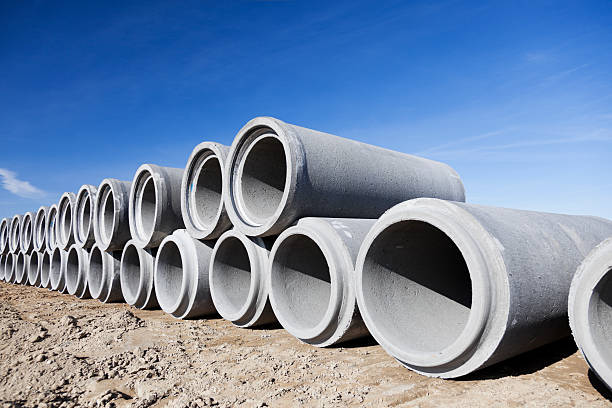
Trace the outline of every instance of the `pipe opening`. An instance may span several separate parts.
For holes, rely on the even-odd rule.
[[[158,302],[162,308],[168,309],[177,303],[178,299],[181,297],[183,280],[183,266],[182,257],[178,245],[174,242],[170,240],[165,243],[159,250],[157,257],[156,274],[155,285]]]
[[[35,228],[36,232],[35,237],[36,237],[36,241],[35,243],[37,248],[41,247],[44,241],[45,232],[46,218],[46,212],[41,211],[36,219],[36,223]]]
[[[49,253],[45,252],[42,258],[42,262],[40,271],[41,279],[41,285],[48,285],[49,281],[49,277],[51,257]]]
[[[79,230],[81,235],[79,238],[82,242],[86,241],[89,235],[91,223],[91,199],[89,193],[85,191],[81,203],[79,214]]]
[[[53,248],[57,245],[56,226],[55,226],[57,219],[57,209],[53,206],[49,211],[48,218],[49,216],[49,221],[47,231],[47,239],[49,244],[49,248]]]
[[[22,281],[25,270],[25,255],[21,252],[19,252],[15,266],[15,282],[20,283]]]
[[[282,200],[286,187],[287,168],[285,151],[282,143],[276,136],[265,136],[256,140],[251,146],[244,160],[242,171],[238,179],[240,185],[242,200],[247,217],[259,223],[274,215]]]
[[[216,156],[211,155],[204,160],[199,168],[194,172],[196,179],[191,181],[190,186],[190,206],[191,212],[198,224],[201,224],[204,228],[214,223],[219,209],[222,203],[222,170],[220,162]]]
[[[72,218],[71,203],[69,199],[65,199],[60,205],[60,232],[62,241],[59,242],[68,243],[72,227]]]
[[[589,301],[589,326],[594,343],[597,350],[609,365],[612,360],[612,351],[609,346],[612,342],[612,269],[609,269],[596,285]]]
[[[279,313],[285,316],[285,320],[301,330],[307,330],[315,327],[322,321],[330,303],[331,291],[331,279],[329,267],[326,257],[314,240],[305,235],[297,234],[288,237],[277,247],[271,270],[271,287]]]
[[[10,282],[14,275],[14,257],[10,253],[6,258],[4,266],[4,271],[5,281]]]
[[[155,225],[157,200],[156,199],[156,189],[153,177],[149,174],[144,180],[139,188],[140,192],[137,196],[138,198],[136,209],[136,214],[137,218],[136,223],[140,230],[140,234],[145,237],[149,237],[153,232]]]
[[[51,256],[49,277],[53,288],[57,288],[61,280],[61,251],[57,249],[53,251]]]
[[[73,249],[69,251],[67,260],[66,265],[66,287],[72,291],[76,291],[78,283],[79,271],[79,257],[77,251]]]
[[[114,221],[115,213],[114,202],[112,189],[108,186],[103,198],[103,204],[100,213],[100,229],[102,237],[105,242],[109,242],[112,238],[115,219]]]
[[[471,308],[472,290],[470,274],[463,256],[453,241],[442,231],[426,222],[411,220],[391,225],[375,238],[367,252],[363,267],[362,290],[365,306],[381,336],[397,347],[416,352],[438,352],[450,345],[458,338],[467,323]]]
[[[7,233],[8,227],[6,222],[2,222],[0,225],[0,243],[1,243],[3,247],[8,244],[8,235]]]
[[[39,256],[35,253],[34,253],[30,256],[29,260],[28,269],[27,267],[28,273],[28,280],[31,284],[32,283],[36,282],[36,278],[38,274],[39,268]]]
[[[251,267],[249,255],[245,247],[240,239],[233,237],[229,237],[218,246],[213,263],[213,267],[214,271],[212,284],[219,303],[217,307],[225,309],[224,311],[230,314],[235,314],[239,312],[246,302],[251,286]]]
[[[28,245],[31,241],[32,237],[32,224],[31,217],[26,217],[25,220],[25,225],[23,226],[24,230],[23,236],[25,241],[24,243],[24,247]]]
[[[92,296],[96,296],[100,294],[103,284],[103,258],[101,250],[96,246],[92,248],[92,251],[90,257],[88,275],[88,280],[89,290]]]
[[[19,242],[19,227],[20,221],[16,220],[11,224],[11,240],[14,246],[17,247],[17,243]]]
[[[129,245],[125,249],[122,259],[121,272],[121,279],[122,289],[130,299],[136,299],[139,291],[141,279],[141,269],[140,258],[136,247]]]

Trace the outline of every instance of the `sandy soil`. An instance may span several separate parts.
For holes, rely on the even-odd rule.
[[[465,407],[518,406],[610,406],[609,395],[602,384],[592,375],[570,339],[562,341],[484,370],[469,378],[451,381],[423,377],[402,367],[370,339],[332,349],[318,349],[301,343],[278,327],[255,330],[238,329],[220,318],[192,321],[177,321],[160,311],[140,311],[123,304],[104,305],[94,300],[81,300],[46,290],[0,283],[0,403],[4,406],[70,407],[77,406],[103,407],[308,406],[414,406],[424,407],[447,406]]]

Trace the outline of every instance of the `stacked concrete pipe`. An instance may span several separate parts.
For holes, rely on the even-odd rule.
[[[46,222],[46,241],[47,251],[50,252],[54,251],[57,246],[57,225],[58,211],[57,204],[53,204],[49,209],[47,213]]]
[[[4,259],[3,266],[4,281],[7,282],[12,283],[14,278],[15,261],[16,255],[12,253],[7,253],[9,254],[6,254]]]
[[[567,312],[567,298],[572,277],[578,265],[592,248],[612,233],[612,221],[594,217],[542,213],[476,205],[432,199],[415,199],[398,205],[386,212],[370,230],[363,243],[357,260],[356,277],[358,306],[368,329],[385,350],[407,367],[425,375],[446,378],[458,377],[546,344],[568,335]]]
[[[273,240],[254,237],[248,237],[236,229],[232,229],[221,235],[213,248],[209,270],[209,283],[212,299],[216,309],[221,316],[239,327],[252,327],[275,322],[276,320],[269,301],[269,290],[268,267],[269,255]]]
[[[102,250],[96,243],[90,250],[87,282],[91,297],[105,303],[124,301],[121,289],[120,272],[121,251],[117,251],[107,252]]]
[[[164,239],[158,249],[155,260],[154,275],[156,297],[161,308],[167,313],[178,319],[189,319],[214,314],[215,309],[210,292],[208,272],[213,248],[213,242],[209,241],[202,242],[193,238],[184,229],[176,231]]]
[[[157,249],[151,249],[143,248],[138,245],[131,239],[125,246],[121,255],[120,268],[120,286],[123,298],[130,305],[142,309],[154,309],[159,307],[154,290],[154,273],[155,257]]]
[[[600,244],[586,257],[577,270],[571,284],[568,301],[569,321],[573,336],[580,350],[590,367],[608,388],[612,390],[612,262],[612,237]]]
[[[191,236],[197,239],[209,240],[219,238],[221,234],[230,229],[232,225],[223,202],[223,185],[224,169],[229,147],[218,143],[210,142],[203,142],[196,146],[189,157],[181,182],[181,211],[185,227]]]
[[[21,284],[23,285],[27,284],[28,279],[27,270],[27,264],[28,266],[30,256],[25,253],[21,251],[16,254],[16,260],[15,267],[14,278],[13,282],[17,284]]]
[[[40,269],[40,283],[38,287],[51,289],[50,275],[51,267],[51,262],[52,252],[46,251],[42,253]]]
[[[106,251],[111,251],[122,250],[126,242],[130,240],[129,219],[129,195],[131,183],[127,181],[123,181],[108,178],[102,181],[98,188],[95,200],[93,225],[95,237],[95,241],[101,250]]]
[[[82,299],[90,298],[90,296],[87,281],[89,262],[89,255],[88,251],[82,248],[78,244],[73,244],[67,252],[65,272],[66,290],[68,293]]]
[[[40,286],[41,278],[41,269],[42,263],[43,253],[39,252],[33,252],[30,256],[28,261],[27,268],[27,276],[29,285],[37,287]]]
[[[33,240],[34,230],[33,223],[34,225],[34,214],[30,212],[26,212],[23,216],[21,224],[20,233],[20,250],[26,254],[30,254],[33,250],[34,246]]]
[[[19,252],[20,248],[21,225],[22,215],[17,214],[11,220],[9,228],[9,249],[11,253],[15,254]]]
[[[0,255],[4,255],[9,253],[9,219],[3,218],[0,222]]]
[[[4,281],[5,279],[5,263],[7,256],[6,254],[0,254],[0,281]]]
[[[151,248],[158,247],[164,238],[176,230],[184,227],[183,219],[181,213],[181,197],[180,192],[183,173],[183,169],[157,166],[152,164],[142,164],[135,173],[130,192],[129,205],[129,230],[134,241],[143,248]]]
[[[33,247],[34,251],[42,252],[47,250],[47,216],[49,207],[41,206],[36,213],[34,218],[33,237]]]
[[[225,168],[224,191],[225,207],[234,226],[249,236],[265,236],[279,234],[296,220],[306,216],[364,218],[376,218],[394,204],[416,197],[430,197],[460,201],[465,199],[463,184],[455,171],[445,164],[410,155],[397,152],[285,123],[275,118],[259,117],[248,122],[239,132],[232,144]]]
[[[67,252],[59,247],[51,252],[49,274],[50,289],[62,293],[66,293],[66,274]]]
[[[61,197],[58,203],[57,221],[56,226],[57,230],[56,234],[58,247],[66,251],[75,243],[73,224],[76,222],[75,217],[76,197],[74,193],[66,192]]]
[[[95,237],[92,219],[93,217],[97,188],[92,185],[83,185],[79,190],[76,196],[76,202],[75,207],[73,228],[74,240],[79,247],[88,249],[91,248],[95,241]]]
[[[362,241],[376,220],[360,219],[305,218],[280,234],[273,247],[270,257],[270,298],[273,310],[282,326],[293,335],[302,341],[320,347],[328,346],[369,335],[357,309],[354,279],[355,263]]]

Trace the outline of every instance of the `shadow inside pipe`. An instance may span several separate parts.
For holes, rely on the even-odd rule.
[[[598,391],[602,397],[611,402],[612,402],[612,392],[606,385],[595,373],[595,372],[590,369],[588,371],[588,378],[590,382],[594,389]]]
[[[561,360],[570,356],[578,350],[571,336],[552,343],[520,355],[485,368],[476,372],[457,379],[459,381],[469,381],[491,379],[497,379],[534,373]]]
[[[367,336],[332,345],[327,348],[331,348],[329,349],[344,348],[350,349],[352,348],[367,347],[379,345],[376,341],[371,335],[367,335]]]

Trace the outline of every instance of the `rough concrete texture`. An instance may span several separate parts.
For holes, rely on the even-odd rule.
[[[304,342],[321,347],[327,346],[369,335],[357,309],[355,294],[354,274],[355,262],[361,243],[375,220],[355,219],[303,218],[294,226],[287,229],[277,238],[270,255],[270,301],[275,314],[282,325],[288,332]]]
[[[129,198],[131,182],[108,178],[102,181],[98,188],[95,203],[93,224],[96,244],[104,251],[111,251],[122,250],[124,246],[131,238],[129,227]]]
[[[27,274],[28,284],[34,286],[40,286],[41,274],[40,276],[43,254],[38,252],[34,252],[30,254],[27,266]]]
[[[90,249],[95,242],[95,236],[92,222],[97,191],[97,187],[92,185],[83,185],[79,190],[76,196],[75,214],[75,221],[73,225],[74,240],[76,244],[83,248]]]
[[[209,287],[209,278],[208,274],[214,242],[210,241],[202,242],[193,238],[184,229],[175,231],[172,235],[167,236],[162,242],[157,252],[154,269],[155,293],[160,307],[167,313],[178,319],[186,319],[200,317],[216,313]]]
[[[142,164],[136,172],[131,187],[129,202],[129,229],[133,240],[141,247],[148,248],[158,247],[163,239],[175,230],[184,228],[183,219],[181,213],[181,183],[184,169],[157,166],[152,164]]]
[[[42,252],[42,257],[40,269],[40,288],[46,288],[51,289],[50,275],[51,267],[51,262],[52,252],[48,251]]]
[[[4,217],[0,222],[0,255],[8,254],[9,250],[9,224],[10,220]]]
[[[66,281],[65,276],[67,257],[67,251],[57,248],[51,252],[50,260],[49,275],[50,289],[62,293],[66,293]]]
[[[28,265],[30,256],[20,251],[16,256],[14,278],[14,283],[24,285],[28,283],[27,266]]]
[[[90,298],[87,280],[89,263],[89,252],[76,244],[73,244],[68,251],[66,262],[66,289],[68,293],[82,299]]]
[[[93,298],[105,303],[123,301],[120,278],[120,264],[122,251],[118,251],[108,252],[102,251],[98,245],[94,245],[91,249],[89,259],[88,275],[87,280],[90,294]]]
[[[76,203],[76,197],[74,193],[66,192],[61,197],[58,203],[58,208],[56,226],[57,231],[56,234],[57,244],[59,248],[67,251],[75,242],[73,225],[76,221],[75,211]]]
[[[20,245],[21,225],[22,215],[18,214],[13,217],[10,222],[9,229],[9,249],[11,253],[16,254],[20,249]]]
[[[26,254],[30,254],[33,250],[34,246],[33,241],[33,237],[34,233],[33,230],[34,218],[34,214],[30,212],[26,212],[23,216],[21,223],[20,232],[20,251]]]
[[[45,206],[41,206],[37,211],[34,218],[33,237],[33,247],[34,251],[42,252],[47,250],[47,238],[46,240],[47,232],[46,226],[47,224],[47,216],[49,207]]]
[[[306,216],[365,218],[376,218],[394,204],[416,197],[432,197],[460,201],[465,201],[464,187],[457,173],[448,165],[285,123],[277,119],[268,117],[258,117],[248,122],[239,132],[233,142],[226,164],[223,191],[226,209],[234,226],[249,236],[263,236],[279,234],[296,220]]]
[[[158,249],[147,249],[139,247],[132,239],[125,246],[121,256],[120,267],[120,285],[123,297],[127,304],[142,309],[154,309],[159,307],[154,290],[154,272],[155,256]]]
[[[569,335],[567,320],[567,299],[570,283],[578,265],[590,250],[605,237],[612,235],[612,221],[596,217],[561,215],[483,206],[432,199],[416,199],[397,205],[385,213],[370,230],[360,250],[356,268],[358,305],[365,322],[371,333],[384,348],[406,366],[422,374],[449,378],[461,376]]]
[[[229,151],[229,147],[218,143],[210,142],[203,142],[196,146],[187,161],[181,184],[181,211],[185,227],[192,237],[199,239],[215,239],[232,227],[232,225],[224,205],[222,193],[223,187],[224,168]]]
[[[599,378],[606,384],[608,388],[612,390],[612,257],[612,238],[609,238],[593,249],[579,267],[572,281],[568,301],[569,321],[573,336],[586,361]]]
[[[46,228],[45,226],[46,234],[46,239],[47,251],[51,252],[57,248],[57,226],[56,228],[58,212],[57,209],[57,204],[52,204],[49,208],[46,219]]]
[[[212,299],[216,309],[221,316],[240,327],[252,327],[271,323],[276,321],[269,300],[268,262],[270,250],[274,240],[269,238],[248,237],[235,228],[221,235],[214,246],[209,269],[209,282]]]

